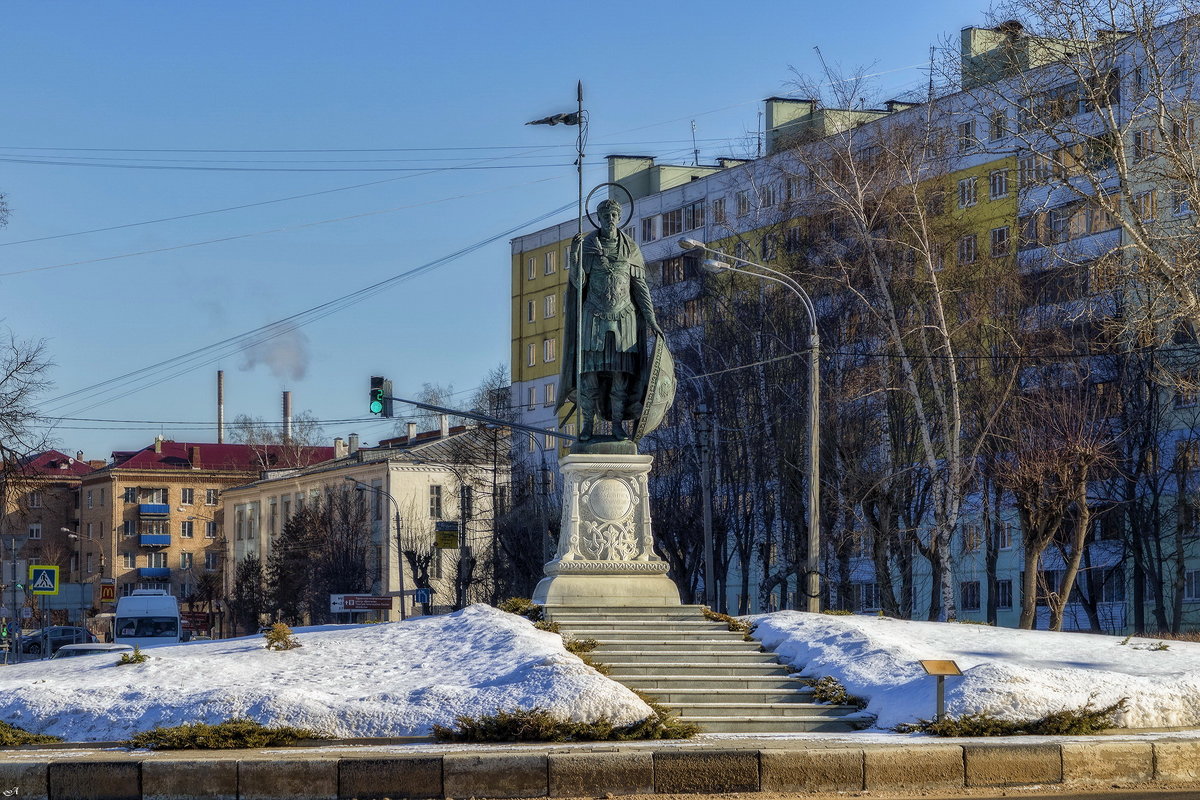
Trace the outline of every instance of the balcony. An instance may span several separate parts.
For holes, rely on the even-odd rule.
[[[167,533],[144,533],[139,535],[139,544],[143,547],[167,547],[171,545],[171,534]]]
[[[169,515],[170,508],[168,504],[162,503],[141,503],[138,507],[138,512],[141,517],[165,517]]]
[[[171,575],[171,569],[167,567],[142,567],[137,569],[138,577],[148,579],[169,579]]]

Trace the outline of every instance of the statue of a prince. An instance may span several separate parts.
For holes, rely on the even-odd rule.
[[[564,304],[564,343],[557,409],[570,400],[578,404],[582,417],[579,439],[583,444],[593,439],[596,416],[611,422],[614,441],[631,439],[624,423],[640,421],[651,377],[647,329],[654,331],[662,347],[663,333],[654,313],[642,252],[632,238],[620,230],[621,204],[610,197],[597,206],[600,230],[574,237],[567,293]],[[582,288],[581,316],[575,316],[580,284]],[[670,395],[674,395],[674,374],[670,374]],[[581,356],[581,367],[577,374],[576,355]],[[639,439],[646,431],[639,430],[634,433]]]

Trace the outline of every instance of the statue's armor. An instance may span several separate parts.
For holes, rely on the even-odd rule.
[[[631,294],[630,262],[620,256],[618,240],[608,242],[601,240],[604,252],[598,256],[585,257],[588,274],[587,294],[583,308],[583,372],[633,371],[638,347],[638,325],[636,309]]]

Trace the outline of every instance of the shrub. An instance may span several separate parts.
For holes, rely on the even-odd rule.
[[[542,620],[534,622],[535,628],[552,633],[560,634],[560,626],[557,622]]]
[[[569,652],[582,658],[583,655],[592,652],[598,645],[597,639],[592,638],[576,639],[568,637],[563,637],[563,642],[565,649]]]
[[[117,665],[137,664],[145,662],[149,657],[141,651],[139,646],[135,645],[132,652],[123,652],[121,655]]]
[[[215,725],[193,723],[170,727],[159,727],[137,734],[126,743],[131,748],[159,750],[199,749],[240,749],[291,745],[301,740],[325,738],[311,730],[286,726],[268,727],[252,720],[235,718]]]
[[[456,727],[433,726],[434,738],[440,741],[467,742],[558,742],[581,741],[617,741],[651,739],[689,738],[700,731],[697,725],[680,722],[669,714],[667,710],[644,697],[654,712],[643,721],[626,726],[618,727],[604,717],[594,722],[573,722],[540,708],[526,710],[500,711],[495,714],[476,717],[460,716],[455,719]]]
[[[831,676],[827,676],[814,680],[810,679],[803,681],[813,688],[813,696],[815,701],[839,705],[853,705],[860,709],[865,708],[868,703],[865,699],[849,694],[845,687],[835,678]]]
[[[544,618],[542,606],[533,603],[529,598],[513,597],[503,602],[498,606],[499,610],[525,617],[536,623]]]
[[[262,634],[266,642],[266,649],[277,651],[284,651],[302,647],[301,643],[292,636],[292,630],[285,623],[277,622]]]
[[[723,622],[727,624],[728,630],[735,632],[749,633],[752,625],[725,614],[713,611],[706,607],[702,609],[704,617],[710,621]]]
[[[958,717],[946,717],[942,720],[920,720],[915,723],[902,723],[893,729],[899,733],[925,733],[945,737],[974,737],[1028,735],[1093,735],[1116,727],[1116,714],[1127,707],[1127,698],[1123,698],[1112,705],[1098,709],[1092,708],[1090,702],[1081,708],[1054,712],[1037,719],[1016,721],[1001,719],[986,712],[969,714]]]
[[[1177,632],[1165,631],[1153,631],[1143,635],[1149,638],[1168,640],[1194,642],[1200,642],[1200,631]],[[1126,643],[1129,637],[1127,637]]]
[[[59,742],[64,741],[59,737],[40,734],[34,734],[0,720],[0,747],[13,747],[30,744],[42,744]]]
[[[825,615],[842,616],[849,616],[853,615],[853,612],[849,610],[837,609],[827,609],[820,612]]]

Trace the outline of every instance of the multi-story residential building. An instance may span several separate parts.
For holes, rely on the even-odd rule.
[[[164,589],[181,598],[196,596],[205,575],[220,575],[225,552],[221,492],[260,476],[261,471],[286,464],[312,464],[333,457],[334,447],[314,447],[176,442],[157,438],[153,444],[141,450],[114,452],[110,464],[85,476],[80,489],[85,500],[80,513],[79,531],[85,548],[85,559],[96,558],[85,565],[85,571],[115,581],[117,597],[129,595],[135,589]]]
[[[1186,163],[1195,143],[1190,102],[1197,74],[1182,20],[1147,33],[1103,31],[1067,40],[1026,33],[1018,23],[963,30],[960,85],[921,102],[892,101],[877,109],[829,109],[812,100],[767,99],[766,156],[749,162],[724,161],[682,181],[658,179],[687,173],[645,157],[611,156],[609,177],[629,189],[637,204],[626,229],[641,245],[656,304],[681,369],[678,409],[649,446],[665,457],[696,446],[689,407],[711,390],[712,375],[742,370],[765,398],[782,373],[762,367],[804,348],[804,336],[773,319],[768,328],[700,274],[698,259],[678,249],[681,236],[698,239],[721,251],[801,276],[816,297],[822,337],[843,349],[826,355],[822,390],[844,408],[872,408],[884,420],[885,365],[896,366],[894,344],[865,333],[862,320],[880,312],[879,299],[859,290],[860,310],[849,313],[842,271],[866,268],[854,255],[869,247],[901,261],[928,258],[928,272],[914,272],[930,300],[900,312],[947,330],[944,343],[963,350],[918,358],[956,360],[958,385],[999,395],[985,364],[1029,356],[1014,383],[1025,394],[1052,373],[1037,366],[1062,360],[1092,396],[1117,398],[1091,424],[1106,430],[1121,463],[1098,471],[1088,482],[1089,527],[1072,601],[1064,610],[1064,627],[1121,630],[1200,625],[1200,516],[1194,513],[1200,458],[1195,327],[1178,326],[1195,274],[1169,268],[1195,261],[1196,249],[1182,232],[1195,225],[1196,182]],[[844,468],[825,481],[825,504],[839,504],[822,531],[826,604],[866,611],[882,608],[886,594],[898,595],[903,612],[922,618],[946,599],[928,556],[918,555],[938,514],[927,506],[901,524],[909,538],[883,558],[897,574],[881,576],[864,520],[880,511],[842,497]],[[1022,601],[1025,537],[1011,492],[963,484],[944,571],[959,616],[1015,625]],[[803,516],[786,488],[804,483],[777,471],[750,472],[753,485],[727,486],[721,515],[728,530],[719,557],[729,606],[751,611],[784,602],[800,575],[773,574]],[[513,401],[526,423],[552,425],[545,388],[558,370],[541,355],[554,352],[555,325],[542,311],[551,292],[564,302],[562,267],[575,223],[564,223],[513,240]],[[830,212],[831,185],[871,192],[873,181],[905,179],[876,168],[917,133],[922,159],[907,162],[912,199],[926,205],[924,242],[914,243],[862,203],[862,229]],[[781,342],[769,359],[729,355],[728,364],[707,357],[730,342],[715,336],[733,308],[747,334]],[[1045,600],[1072,559],[1051,545],[1037,568],[1038,624],[1047,623]],[[743,450],[747,459],[792,434],[767,408],[753,422],[771,434]],[[1142,405],[1159,409],[1140,444],[1125,436],[1139,391]],[[894,461],[876,477],[881,481],[915,469],[938,470],[945,459],[945,439],[922,466]],[[532,470],[557,461],[546,443],[516,450]],[[672,561],[678,581],[694,581],[695,561]],[[760,532],[741,552],[733,543],[735,527]],[[677,505],[697,490],[695,482],[671,483]],[[803,392],[804,379],[785,375],[779,393]],[[1077,507],[1063,519],[1060,538],[1071,536]],[[799,468],[783,451],[771,455],[790,472]],[[538,269],[553,252],[559,278]],[[1132,386],[1132,360],[1147,378]],[[739,284],[743,294],[759,292],[760,284]]]
[[[3,525],[0,531],[0,584],[12,584],[12,560],[60,566],[60,592],[65,602],[61,604],[75,620],[81,608],[92,605],[89,585],[98,553],[78,535],[81,505],[89,507],[104,502],[104,495],[89,491],[80,493],[81,481],[103,462],[86,462],[81,452],[72,457],[55,450],[49,450],[18,460],[0,479],[0,493],[2,497]],[[5,607],[11,604],[11,595],[6,593],[0,602]],[[20,584],[26,576],[18,576]]]
[[[503,504],[508,482],[497,458],[508,459],[508,439],[497,444],[495,431],[455,426],[418,434],[412,423],[407,436],[383,441],[375,448],[360,448],[356,435],[345,446],[337,439],[335,458],[308,467],[269,470],[258,480],[224,490],[221,501],[227,529],[223,558],[234,566],[253,556],[266,566],[288,522],[307,506],[340,498],[365,508],[363,536],[370,538],[365,561],[370,584],[362,587],[363,593],[396,598],[391,611],[371,611],[369,617],[387,619],[460,607],[466,603],[491,599],[492,534],[496,509]],[[422,586],[431,590],[429,599],[419,602],[414,591]]]

